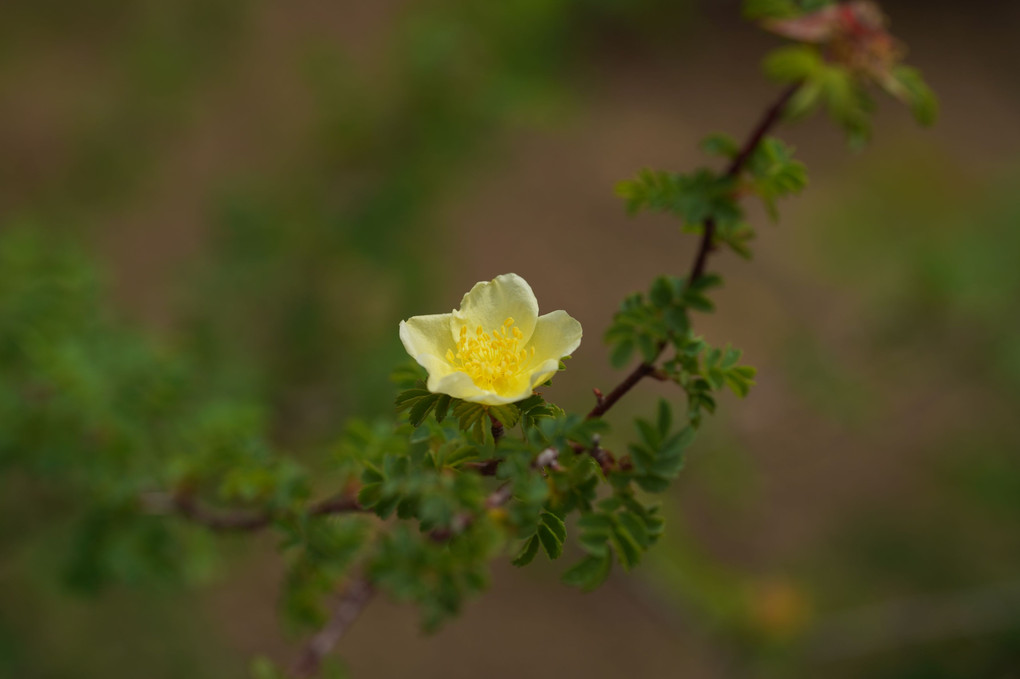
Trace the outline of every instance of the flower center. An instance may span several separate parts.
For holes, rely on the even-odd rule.
[[[449,349],[445,357],[449,363],[470,376],[474,383],[481,388],[498,392],[509,386],[509,381],[520,373],[535,353],[535,348],[531,347],[530,352],[520,346],[523,335],[520,329],[514,326],[515,322],[513,318],[507,318],[499,328],[488,333],[481,326],[477,327],[473,337],[469,335],[467,327],[461,328],[455,351]]]

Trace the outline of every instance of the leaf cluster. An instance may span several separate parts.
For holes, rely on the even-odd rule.
[[[778,218],[777,199],[801,192],[807,181],[805,166],[793,158],[793,149],[773,137],[762,140],[742,163],[738,172],[722,174],[703,168],[688,174],[644,169],[633,179],[618,183],[615,192],[624,199],[628,213],[633,214],[644,210],[670,214],[678,218],[684,230],[701,234],[711,222],[713,244],[723,244],[743,258],[750,258],[749,241],[755,237],[736,198],[746,190],[760,197],[773,221]],[[706,153],[724,157],[734,164],[740,153],[740,147],[728,135],[716,134],[703,139],[701,146]]]
[[[937,99],[918,69],[901,63],[878,63],[866,68],[827,57],[819,46],[812,44],[794,44],[775,49],[767,55],[763,65],[765,75],[778,82],[799,85],[785,112],[791,118],[804,117],[821,108],[843,129],[851,146],[861,146],[869,139],[871,131],[871,119],[875,109],[875,102],[869,91],[871,85],[877,85],[905,103],[919,124],[930,127],[937,119],[939,107]]]
[[[417,429],[433,414],[436,424],[442,424],[449,413],[457,419],[459,429],[470,432],[475,441],[484,442],[487,436],[491,438],[491,429],[488,424],[497,422],[504,427],[513,427],[523,421],[526,428],[535,426],[539,420],[562,414],[562,410],[535,394],[517,403],[498,405],[485,405],[454,398],[446,394],[431,393],[422,382],[418,382],[414,387],[401,392],[396,398],[397,412],[408,411],[408,422]]]
[[[610,346],[610,361],[614,367],[623,367],[630,361],[636,350],[644,363],[652,363],[668,344],[684,343],[690,332],[689,311],[711,311],[715,307],[705,293],[721,284],[721,279],[713,275],[700,277],[689,284],[685,279],[672,276],[660,276],[654,280],[647,294],[636,293],[626,297],[605,334],[605,340]]]

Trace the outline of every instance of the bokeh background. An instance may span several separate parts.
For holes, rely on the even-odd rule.
[[[653,272],[685,272],[696,242],[664,217],[627,218],[611,187],[644,166],[682,170],[703,162],[696,144],[711,131],[743,136],[778,89],[760,77],[759,58],[780,41],[743,22],[733,0],[290,0],[5,0],[0,6],[0,237],[82,249],[96,265],[111,316],[161,349],[190,356],[218,382],[268,403],[274,440],[296,453],[330,444],[348,416],[388,413],[392,387],[382,378],[403,354],[394,330],[400,317],[451,309],[472,283],[512,270],[530,280],[545,311],[563,307],[582,322],[587,338],[549,396],[570,410],[587,410],[591,388],[615,383],[600,336],[624,294],[646,287]],[[561,564],[496,568],[492,589],[434,637],[422,637],[413,611],[383,602],[372,605],[338,648],[354,677],[1020,677],[1020,265],[1020,7],[1014,3],[887,0],[883,7],[943,103],[938,126],[920,131],[900,105],[882,98],[872,145],[851,153],[836,128],[820,117],[780,129],[809,168],[810,190],[783,205],[778,227],[751,208],[759,234],[752,263],[722,254],[711,265],[727,278],[715,314],[696,319],[709,341],[742,347],[760,377],[748,400],[727,399],[706,428],[667,504],[668,533],[641,568],[585,596],[557,583]],[[276,594],[282,570],[271,538],[228,537],[218,561],[197,565],[190,586],[123,581],[86,596],[74,593],[60,566],[74,505],[22,470],[0,475],[0,677],[243,677],[255,653],[287,660],[300,640],[278,623]],[[645,385],[612,414],[621,427],[667,390]]]

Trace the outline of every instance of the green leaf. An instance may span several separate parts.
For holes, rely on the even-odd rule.
[[[916,121],[923,126],[930,126],[936,121],[939,111],[938,101],[934,93],[925,82],[919,70],[905,65],[897,65],[892,72],[892,81],[886,86],[893,94],[904,100],[910,107]]]
[[[726,372],[724,377],[726,385],[740,398],[746,397],[750,389],[754,384],[753,378],[757,372],[753,367],[747,366],[736,366]]]
[[[720,364],[720,368],[727,370],[735,366],[742,354],[741,350],[728,346],[724,348],[724,352],[722,360]]]
[[[568,585],[578,587],[585,591],[592,591],[602,584],[610,573],[612,561],[611,555],[607,553],[603,557],[588,556],[565,572],[561,578],[562,582]]]
[[[641,489],[651,493],[662,493],[670,487],[671,480],[662,476],[647,474],[643,474],[634,477],[634,479]]]
[[[824,66],[824,63],[816,48],[806,45],[792,45],[773,50],[767,56],[763,65],[766,76],[777,81],[788,83],[793,83],[807,80],[817,75]]]
[[[513,559],[512,564],[518,567],[522,567],[531,563],[537,554],[540,546],[538,535],[533,535],[527,539],[516,557]]]
[[[845,69],[837,66],[824,66],[815,76],[820,88],[820,96],[832,119],[842,126],[852,146],[859,146],[866,142],[870,134],[871,123],[870,118],[875,104],[865,91],[861,82]]]
[[[400,412],[409,408],[420,399],[431,396],[431,392],[421,386],[406,390],[398,394],[395,401],[399,413]]]
[[[625,570],[629,570],[639,563],[642,551],[640,544],[636,541],[633,535],[622,524],[616,523],[613,530],[610,535],[610,542],[613,546],[622,566]]]
[[[734,222],[723,225],[717,225],[716,236],[716,241],[724,244],[730,247],[730,249],[743,258],[748,260],[753,256],[749,246],[749,242],[754,238],[755,234],[754,230],[745,222]]]
[[[497,420],[507,428],[514,427],[521,418],[521,412],[517,406],[513,404],[497,405],[488,407],[488,412]]]
[[[543,511],[540,517],[541,522],[548,527],[550,531],[554,534],[559,542],[562,543],[566,540],[567,534],[565,524],[562,518],[548,511]]]
[[[607,541],[612,530],[612,520],[607,514],[593,512],[582,515],[576,524],[579,532],[578,543],[590,554],[596,556],[604,556],[607,552]]]
[[[669,432],[672,426],[672,412],[669,402],[664,399],[660,399],[658,403],[657,416],[657,425],[660,439],[665,439]]]
[[[625,530],[642,549],[646,549],[651,545],[653,541],[645,524],[642,518],[633,512],[625,511],[621,511],[617,516],[622,530]]]
[[[637,336],[637,343],[641,356],[646,363],[653,363],[660,352],[660,348],[659,343],[656,338],[646,334],[642,334]]]
[[[710,170],[703,168],[688,174],[682,174],[659,171],[642,170],[635,179],[617,185],[617,194],[625,198],[629,214],[645,209],[656,212],[669,212],[681,218],[686,225],[698,227],[711,217],[719,221],[726,221],[739,217],[740,211],[734,200],[732,178],[720,175]]]
[[[535,428],[540,420],[552,418],[562,415],[562,411],[556,406],[546,402],[540,394],[533,394],[533,395],[515,404],[521,413],[522,428],[527,429]]]
[[[453,399],[448,395],[442,394],[437,401],[435,409],[435,415],[437,423],[441,423],[445,418]]]
[[[690,325],[686,310],[681,306],[672,306],[663,311],[663,320],[667,329],[675,336],[685,334],[689,331]]]
[[[642,441],[649,449],[655,449],[659,446],[661,439],[658,431],[648,422],[642,419],[636,419],[635,423],[638,429]]]
[[[730,136],[723,134],[713,134],[701,141],[701,149],[709,154],[731,158],[738,154],[739,148],[736,141]]]
[[[468,445],[464,445],[459,441],[451,441],[440,448],[437,454],[438,466],[456,468],[465,461],[478,457],[478,452],[475,447]]]
[[[429,394],[429,396],[420,398],[415,401],[411,407],[408,414],[408,419],[412,426],[419,427],[436,406],[440,396],[439,394]]]
[[[750,158],[747,169],[752,178],[752,188],[763,201],[770,216],[774,222],[778,217],[775,202],[778,198],[798,193],[804,188],[807,182],[806,168],[803,164],[793,158],[793,149],[777,139],[768,137],[760,143]]]
[[[632,340],[626,340],[615,345],[611,350],[609,360],[613,367],[619,369],[625,367],[630,361],[633,355],[635,348],[635,342]]]
[[[544,550],[551,559],[555,560],[562,554],[563,546],[562,541],[558,540],[556,534],[549,528],[547,524],[541,523],[537,531],[536,535],[539,539]]]
[[[693,428],[687,426],[671,437],[664,442],[661,449],[661,453],[663,457],[672,457],[678,455],[692,443],[696,434]]]
[[[463,401],[458,401],[454,406],[453,411],[453,415],[458,418],[458,426],[463,431],[471,433],[475,440],[481,442],[485,440],[486,433],[489,431],[488,420],[488,412],[486,406],[481,404]]]
[[[662,308],[670,306],[673,300],[674,287],[671,279],[667,276],[659,276],[654,280],[649,294],[649,298],[653,305]]]

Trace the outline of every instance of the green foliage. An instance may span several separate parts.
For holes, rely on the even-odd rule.
[[[399,525],[381,537],[376,553],[368,564],[367,575],[377,585],[398,601],[413,602],[421,608],[424,628],[433,631],[447,618],[459,612],[466,596],[481,591],[487,585],[489,562],[499,548],[498,536],[486,521],[476,521],[448,541],[440,542],[427,535],[415,532],[406,525]]]
[[[616,188],[617,195],[624,199],[628,213],[633,214],[643,210],[671,213],[679,218],[691,230],[698,228],[708,220],[729,221],[738,217],[732,198],[733,182],[729,177],[721,177],[709,170],[703,169],[690,174],[672,173],[662,171],[642,170],[636,178],[619,183]]]
[[[690,331],[689,310],[709,312],[715,307],[705,293],[721,284],[721,279],[716,276],[710,275],[700,277],[688,285],[684,279],[668,276],[657,277],[647,296],[637,293],[627,297],[606,333],[605,340],[611,345],[610,360],[615,367],[622,367],[628,363],[636,349],[644,362],[652,363],[668,343],[683,344]]]
[[[278,521],[276,525],[282,536],[280,550],[288,560],[287,572],[284,579],[281,608],[288,621],[300,628],[313,629],[322,625],[327,620],[326,602],[345,576],[361,550],[365,547],[369,526],[363,517],[322,517],[294,516]]]
[[[554,418],[564,415],[563,410],[553,404],[547,402],[538,394],[534,394],[525,400],[512,404],[520,410],[522,427],[526,430],[536,427],[543,419]]]
[[[543,511],[540,516],[540,523],[536,535],[543,549],[550,559],[558,559],[562,553],[567,533],[563,519],[547,511]]]
[[[685,230],[701,233],[707,224],[711,222],[713,243],[724,245],[747,260],[751,255],[749,244],[755,234],[745,220],[743,211],[736,201],[736,195],[740,182],[737,176],[721,176],[703,168],[689,175],[647,170],[642,171],[637,178],[617,184],[617,194],[624,198],[627,210],[631,214],[644,210],[671,213],[678,217]],[[777,198],[799,193],[807,183],[806,170],[802,163],[793,159],[793,149],[772,137],[761,140],[741,168],[746,175],[749,188],[761,198],[773,220],[778,219]],[[707,153],[735,160],[739,152],[737,144],[725,135],[712,135],[703,140],[702,149]],[[614,341],[620,353],[613,353],[613,364],[619,366],[630,358],[626,345]],[[630,315],[639,315],[635,308],[641,304],[628,299],[623,305],[637,304],[624,310]],[[647,343],[642,353],[648,357],[649,353]]]
[[[866,83],[843,66],[825,61],[814,45],[794,45],[776,49],[768,55],[764,63],[764,70],[767,76],[780,82],[800,85],[786,109],[787,115],[793,118],[804,117],[823,105],[831,118],[844,129],[851,144],[859,145],[866,141],[870,134],[870,118],[875,106],[865,87]]]
[[[900,63],[889,46],[892,39],[881,26],[869,26],[858,35],[845,35],[842,20],[832,19],[831,36],[827,40],[841,43],[841,48],[825,58],[820,47],[814,44],[795,44],[772,50],[764,61],[765,74],[776,81],[799,86],[785,109],[791,119],[806,115],[821,107],[826,109],[831,119],[843,128],[851,145],[860,146],[869,139],[874,103],[868,91],[869,85],[877,85],[907,104],[919,124],[931,126],[938,114],[937,100],[917,69]],[[802,13],[792,0],[749,0],[745,5],[745,13],[756,19],[785,19],[798,16]],[[817,8],[803,6],[804,12]]]
[[[664,363],[663,369],[670,379],[680,385],[687,394],[688,402],[688,416],[693,427],[699,426],[703,412],[714,413],[716,406],[716,399],[712,392],[727,387],[739,397],[745,397],[753,383],[755,372],[753,367],[738,364],[742,352],[727,346],[722,349],[709,347],[701,338],[688,337],[686,341],[677,347],[675,356]]]
[[[922,125],[927,126],[933,125],[938,117],[939,105],[934,93],[923,79],[918,69],[904,65],[898,65],[892,69],[891,75],[892,81],[888,86],[893,93],[903,98],[910,108],[917,122]]]
[[[783,83],[793,83],[810,82],[819,75],[826,67],[824,60],[815,47],[808,45],[792,45],[776,49],[769,53],[763,64],[764,73],[767,77]],[[792,106],[791,110],[797,110],[797,106]]]
[[[642,505],[631,494],[619,493],[600,502],[594,510],[585,514],[578,520],[579,542],[588,555],[565,573],[563,577],[564,581],[587,590],[598,586],[608,573],[611,563],[615,558],[627,571],[638,564],[643,553],[655,543],[661,533],[663,523],[656,507]]]
[[[592,591],[600,586],[609,576],[613,562],[611,553],[607,552],[601,556],[587,556],[564,573],[561,579],[564,584],[577,587],[585,591]]]
[[[763,201],[770,217],[774,220],[778,220],[778,211],[776,202],[778,198],[799,193],[807,184],[806,167],[801,163],[793,159],[793,149],[777,139],[769,137],[762,140],[748,161],[748,170],[753,190]]]
[[[632,468],[628,470],[639,487],[648,492],[663,492],[681,471],[684,461],[684,451],[694,439],[694,428],[688,425],[676,432],[672,431],[672,415],[668,401],[660,400],[658,415],[655,425],[641,419],[636,420],[639,442],[628,445]]]

